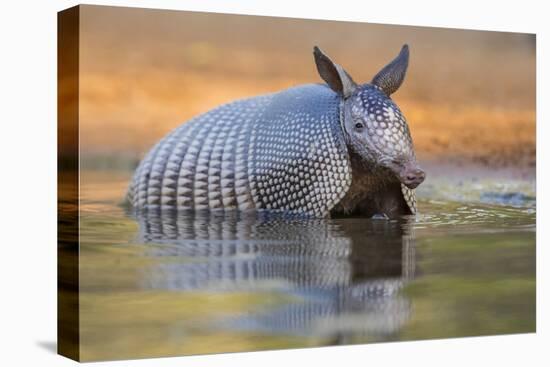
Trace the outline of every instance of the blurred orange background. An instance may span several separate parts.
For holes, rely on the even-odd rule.
[[[276,91],[300,84],[322,82],[317,74],[312,55],[312,47],[317,44],[334,60],[345,68],[357,82],[368,82],[388,62],[396,56],[403,43],[410,44],[411,54],[408,75],[400,90],[392,96],[408,119],[417,153],[421,160],[441,162],[475,163],[490,167],[528,167],[535,169],[535,35],[524,34],[297,19],[111,7],[81,6],[80,41],[80,137],[83,162],[89,166],[134,166],[153,144],[168,132],[195,115],[232,100]]]

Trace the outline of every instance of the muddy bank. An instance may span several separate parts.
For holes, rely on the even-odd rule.
[[[357,82],[369,82],[373,75],[394,56],[404,42],[411,48],[410,66],[403,86],[392,96],[408,120],[419,159],[440,167],[480,167],[497,171],[530,172],[534,175],[536,150],[535,80],[535,40],[534,35],[355,23],[180,12],[151,12],[121,8],[95,8],[84,14],[81,30],[80,107],[81,152],[88,161],[98,160],[107,165],[136,162],[165,134],[193,116],[233,100],[277,91],[300,84],[320,82],[311,53],[313,45],[318,45],[349,71]]]
[[[422,160],[421,164],[429,176],[425,180],[429,182],[433,178],[443,178],[457,182],[468,180],[488,179],[495,180],[515,180],[530,181],[534,182],[536,178],[536,171],[535,167],[525,166],[519,166],[511,165],[499,167],[491,166],[481,163],[476,163],[465,159],[461,162],[456,162],[437,160]]]
[[[132,157],[137,160],[155,143],[170,131],[191,118],[219,105],[238,99],[280,90],[299,84],[285,79],[259,82],[248,79],[230,80],[216,79],[216,87],[213,91],[210,85],[201,81],[213,78],[207,74],[188,75],[179,78],[173,89],[166,90],[164,84],[169,79],[170,74],[158,73],[142,75],[139,86],[135,87],[130,94],[124,95],[127,86],[136,84],[131,76],[104,77],[97,75],[85,75],[81,107],[81,133],[82,151],[86,154],[98,156],[113,154]],[[429,102],[418,98],[408,97],[399,90],[393,97],[408,120],[418,157],[423,160],[455,165],[466,165],[471,164],[496,168],[514,167],[522,168],[535,166],[536,152],[536,128],[534,107],[522,106],[485,105],[453,101]]]

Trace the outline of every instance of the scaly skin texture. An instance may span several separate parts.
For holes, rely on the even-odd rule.
[[[137,209],[192,209],[196,210],[209,209],[267,210],[314,217],[324,217],[346,193],[351,181],[351,173],[347,150],[341,129],[338,96],[324,85],[306,85],[289,89],[282,92],[239,101],[225,105],[197,117],[172,132],[148,153],[136,171],[128,195],[130,203]]]
[[[396,59],[378,73],[371,84],[357,85],[342,67],[334,63],[316,47],[314,52],[317,69],[327,85],[308,84],[267,95],[241,100],[218,107],[187,122],[162,139],[144,158],[135,173],[127,195],[129,203],[137,210],[215,210],[264,211],[289,214],[293,216],[324,217],[331,215],[354,215],[371,216],[379,214],[392,217],[417,213],[413,189],[424,180],[425,174],[417,165],[411,136],[405,118],[390,96],[402,83],[408,63],[408,47],[404,46]]]

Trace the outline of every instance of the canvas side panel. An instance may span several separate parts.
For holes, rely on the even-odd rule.
[[[74,7],[58,13],[58,268],[58,306],[57,310],[58,324],[58,353],[69,358],[79,361],[79,203],[79,138],[79,34],[79,7]]]

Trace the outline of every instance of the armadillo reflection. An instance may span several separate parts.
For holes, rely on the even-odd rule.
[[[331,214],[357,214],[367,216],[382,214],[392,217],[416,213],[414,190],[424,179],[425,173],[418,167],[408,126],[400,110],[390,97],[402,84],[408,67],[409,50],[405,44],[397,57],[380,71],[369,84],[356,84],[345,70],[315,47],[314,54],[317,70],[327,85],[311,84],[294,87],[280,92],[237,101],[221,106],[192,119],[163,138],[147,155],[136,170],[128,194],[129,201],[136,209],[220,209],[265,210],[325,218]]]
[[[270,303],[258,307],[250,306],[240,312],[227,312],[225,317],[215,318],[211,324],[202,325],[204,331],[217,332],[221,330],[244,331],[325,338],[334,336],[342,343],[366,335],[370,340],[386,340],[400,330],[411,317],[411,300],[400,291],[415,277],[416,263],[413,218],[405,218],[392,221],[365,221],[361,219],[285,219],[242,212],[194,212],[175,215],[161,210],[149,210],[138,215],[139,230],[138,241],[150,245],[144,253],[151,267],[142,272],[141,287],[158,291],[245,292],[251,294],[294,295],[285,301]]]

